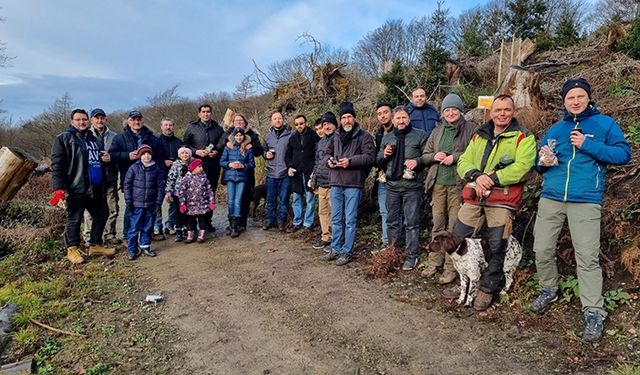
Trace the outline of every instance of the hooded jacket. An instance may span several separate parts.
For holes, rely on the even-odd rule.
[[[215,201],[215,197],[208,179],[204,172],[197,175],[188,172],[182,179],[178,188],[177,195],[181,204],[185,204],[187,207],[186,215],[195,216],[204,214],[209,211],[209,204]]]
[[[590,103],[588,108],[580,114],[576,115],[571,114],[565,109],[563,119],[552,126],[544,135],[541,141],[541,145],[547,145],[550,139],[554,139],[556,143],[555,150],[559,165],[552,167],[535,167],[543,176],[542,197],[556,201],[582,203],[592,203],[601,204],[605,190],[605,173],[608,165],[625,165],[631,160],[631,150],[618,124],[611,117],[601,114],[594,103]],[[586,138],[581,148],[574,147],[570,142],[570,134],[572,130],[580,127]]]
[[[332,157],[338,160],[345,157],[349,159],[349,166],[345,168],[338,167],[329,169],[330,186],[362,188],[371,168],[375,162],[376,157],[374,141],[372,135],[362,129],[356,121],[349,135],[350,140],[347,145],[343,145],[341,137],[346,136],[345,132],[342,126],[337,129],[329,140],[323,162],[326,164],[328,159]]]
[[[263,147],[260,141],[260,135],[258,131],[252,128],[247,126],[244,134],[252,140],[250,142],[254,157],[254,159],[263,155]],[[226,130],[218,143],[217,148],[224,150],[227,144],[230,140],[229,136],[230,136],[234,128],[233,127]],[[245,182],[252,187],[255,185],[255,168],[246,171],[248,175],[248,180]],[[231,138],[231,144],[233,141]]]
[[[249,171],[255,169],[255,163],[253,149],[251,145],[251,137],[245,135],[245,138],[241,144],[234,143],[233,135],[230,135],[228,139],[232,143],[232,147],[226,145],[223,152],[220,164],[224,171],[223,177],[226,182],[246,182],[249,178]],[[229,164],[236,161],[241,163],[246,167],[243,169],[236,169],[230,168]],[[244,152],[240,151],[244,148]]]
[[[287,166],[285,160],[286,151],[289,139],[292,133],[290,127],[285,124],[279,134],[272,127],[265,137],[264,155],[266,159],[266,153],[271,149],[275,150],[275,158],[266,161],[267,169],[267,177],[276,178],[282,178],[287,177]]]

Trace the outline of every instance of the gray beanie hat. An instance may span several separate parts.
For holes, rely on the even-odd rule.
[[[446,96],[442,102],[441,106],[441,110],[443,111],[448,108],[456,108],[462,112],[463,110],[464,112],[464,104],[461,99],[457,94],[451,93]]]

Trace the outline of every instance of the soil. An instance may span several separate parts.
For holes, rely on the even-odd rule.
[[[578,338],[582,323],[580,309],[567,307],[540,317],[525,313],[516,302],[497,305],[481,315],[440,297],[443,288],[421,278],[418,270],[404,273],[390,280],[369,279],[366,275],[368,254],[343,267],[320,261],[323,251],[314,249],[297,234],[289,235],[274,230],[264,231],[250,220],[249,230],[234,240],[220,232],[227,225],[219,219],[216,233],[203,244],[176,244],[171,236],[165,241],[154,242],[159,256],[137,260],[144,285],[152,292],[162,292],[166,297],[156,311],[161,320],[175,328],[172,338],[163,343],[171,353],[172,361],[168,366],[174,374],[494,374],[602,373],[614,360],[622,358],[613,344],[582,344]]]

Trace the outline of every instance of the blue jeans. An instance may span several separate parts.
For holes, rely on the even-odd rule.
[[[245,186],[245,182],[241,182],[227,181],[227,196],[228,204],[229,216],[236,217],[241,217],[241,202],[243,191]]]
[[[386,203],[389,208],[388,217],[388,232],[391,236],[390,243],[397,243],[398,238],[397,234],[401,232],[403,218],[406,226],[406,248],[407,257],[417,257],[419,253],[420,224],[422,211],[423,191],[421,190],[404,191],[400,192],[388,190]]]
[[[304,198],[305,196],[305,201],[303,204],[303,194],[294,192],[292,193],[293,199],[292,198],[293,220],[293,225],[298,226],[302,224],[307,228],[311,228],[314,223],[314,218],[316,202],[315,195],[313,192],[307,191],[305,188]],[[304,213],[304,221],[302,215],[303,209],[303,205],[306,205],[306,209]]]
[[[179,207],[179,203],[175,200],[169,204],[168,209],[168,214],[167,221],[163,224],[163,219],[162,210],[159,211],[156,217],[154,225],[154,229],[158,229],[161,231],[165,228],[175,228],[176,222],[176,217]]]
[[[352,253],[355,240],[358,210],[359,203],[363,189],[348,187],[331,186],[331,206],[332,236],[331,249],[338,253]],[[343,222],[344,224],[344,240],[343,237]]]
[[[145,248],[150,249],[151,237],[154,221],[154,212],[149,208],[134,208],[130,215],[130,225],[129,230],[127,233],[127,239],[128,241],[127,250],[130,254],[134,254],[138,252],[138,247],[143,249]]]
[[[267,202],[266,203],[267,207],[266,220],[268,224],[276,224],[276,220],[279,226],[285,225],[288,213],[288,208],[291,189],[291,181],[289,177],[278,178],[266,177]],[[276,209],[277,211],[277,218],[276,215]]]
[[[387,245],[389,241],[388,239],[387,220],[387,216],[388,212],[386,204],[386,194],[387,190],[386,188],[386,184],[382,182],[377,182],[378,187],[377,190],[378,198],[378,202],[379,210],[381,218],[382,232],[382,242]]]

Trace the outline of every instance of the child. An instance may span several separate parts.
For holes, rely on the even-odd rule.
[[[176,214],[176,231],[175,242],[179,242],[183,241],[186,232],[187,216],[179,211],[179,200],[177,196],[177,192],[180,182],[188,171],[188,166],[192,159],[192,151],[187,147],[182,147],[178,149],[178,159],[175,160],[170,169],[167,178],[165,199],[171,206],[175,206]]]
[[[230,233],[231,237],[236,237],[239,235],[238,226],[238,221],[241,215],[241,200],[246,181],[248,180],[248,174],[247,170],[253,169],[255,165],[253,151],[251,148],[251,140],[249,136],[246,136],[243,129],[236,128],[229,137],[227,145],[224,149],[220,163],[225,172],[223,177],[226,182],[228,200]]]
[[[142,253],[153,258],[157,254],[150,248],[153,226],[157,211],[161,205],[164,194],[164,171],[152,159],[152,148],[144,143],[136,152],[139,158],[127,171],[124,181],[124,194],[126,205],[131,212],[129,230],[127,234],[128,244],[128,260],[135,260]]]
[[[215,199],[209,182],[203,171],[202,162],[200,159],[194,159],[188,166],[189,172],[181,180],[177,191],[180,204],[179,212],[187,215],[188,221],[188,230],[186,243],[190,243],[194,242],[195,231],[197,225],[199,228],[197,240],[200,243],[204,242],[207,225],[207,219],[206,212],[215,210]]]

